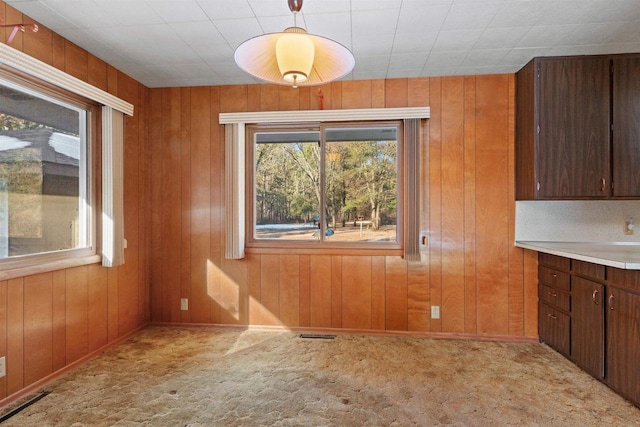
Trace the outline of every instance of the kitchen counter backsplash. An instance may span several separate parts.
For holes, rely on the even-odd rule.
[[[640,200],[582,200],[578,201],[516,201],[515,230],[515,241],[581,242],[640,242]],[[630,217],[634,218],[636,229],[633,235],[624,234],[625,222]]]

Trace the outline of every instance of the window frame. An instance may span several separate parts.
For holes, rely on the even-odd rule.
[[[82,248],[76,248],[16,256],[0,259],[0,280],[4,280],[66,268],[99,262],[101,258],[99,254],[100,240],[97,230],[100,226],[99,212],[101,208],[99,179],[101,175],[100,155],[101,137],[100,104],[82,96],[5,66],[0,66],[0,80],[24,89],[28,92],[32,92],[45,98],[49,98],[85,111],[85,124],[86,138],[84,155],[86,174],[85,180],[87,205],[86,210],[87,246]]]
[[[402,255],[404,244],[405,190],[404,175],[404,121],[399,119],[381,120],[314,122],[276,123],[258,123],[246,125],[245,154],[245,181],[246,185],[245,198],[245,245],[247,253],[287,253],[294,249],[298,253],[310,253],[343,254]],[[353,242],[341,241],[331,241],[324,239],[313,240],[259,239],[255,237],[256,201],[255,157],[256,153],[255,134],[262,132],[288,132],[319,131],[321,143],[320,171],[321,207],[326,204],[325,195],[325,163],[326,159],[324,133],[327,128],[333,129],[342,127],[346,129],[380,127],[396,127],[397,142],[396,195],[397,199],[396,220],[396,240],[391,242],[357,241]],[[320,217],[322,222],[325,214],[321,208]]]

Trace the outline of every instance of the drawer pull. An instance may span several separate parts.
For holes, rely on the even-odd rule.
[[[596,290],[594,290],[592,295],[592,299],[594,303],[594,304],[598,305],[599,303],[599,301],[598,296],[599,292],[596,288]]]
[[[548,315],[549,318],[556,320],[557,318],[557,316],[550,313]]]
[[[607,179],[603,178],[601,180],[601,190],[603,193],[606,189],[606,180]]]
[[[614,310],[613,304],[614,294],[612,293],[609,297],[608,302],[610,310]]]
[[[548,294],[549,296],[553,297],[557,297],[557,293],[549,291]]]
[[[552,276],[553,278],[557,278],[558,277],[556,273],[553,273]]]

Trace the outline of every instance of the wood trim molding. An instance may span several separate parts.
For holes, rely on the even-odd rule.
[[[245,176],[244,172],[245,160],[245,127],[243,123],[233,123],[225,126],[225,207],[226,235],[225,258],[230,259],[244,259],[245,233]]]
[[[426,119],[430,118],[430,107],[408,107],[406,108],[383,108],[361,109],[323,110],[276,111],[250,112],[219,113],[219,124],[276,123],[324,122],[347,121],[363,121],[386,120],[413,119]]]
[[[114,267],[124,263],[124,176],[124,120],[123,113],[107,106],[102,106],[102,113],[102,236],[102,265],[106,267]]]
[[[108,106],[132,117],[135,109],[133,105],[121,99],[47,64],[5,44],[0,43],[0,65],[5,65],[18,70],[46,82],[95,101],[103,105]]]

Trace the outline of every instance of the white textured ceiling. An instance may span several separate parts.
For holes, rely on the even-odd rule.
[[[353,51],[356,62],[355,68],[345,79],[367,79],[501,73],[515,72],[533,57],[542,56],[640,52],[640,0],[305,0],[298,22],[311,33],[334,39]],[[234,48],[247,39],[265,33],[278,32],[294,24],[286,0],[4,0],[10,5],[150,87],[165,87],[259,83],[236,66],[233,59]]]

